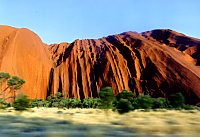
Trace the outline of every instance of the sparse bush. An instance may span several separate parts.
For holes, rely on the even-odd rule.
[[[27,96],[23,94],[19,94],[13,104],[13,106],[15,109],[16,110],[22,111],[23,110],[27,110],[25,109],[29,108],[29,101],[30,101]]]

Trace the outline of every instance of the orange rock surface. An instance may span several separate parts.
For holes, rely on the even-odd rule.
[[[50,71],[51,66],[50,55],[48,51],[48,46],[43,43],[37,35],[29,30],[24,28],[20,29],[13,28],[8,26],[0,26],[0,71],[5,72],[9,72],[11,75],[15,75],[20,77],[26,81],[26,82],[22,89],[21,90],[27,95],[32,98],[46,98],[47,92],[46,92],[48,87]]]
[[[0,26],[0,70],[15,75],[19,76],[24,79],[26,83],[21,90],[31,98],[45,98],[49,95],[54,93],[61,92],[67,97],[83,98],[90,97],[97,97],[101,87],[107,86],[111,86],[115,94],[125,89],[133,91],[137,94],[143,93],[147,93],[155,97],[163,96],[166,97],[175,92],[181,92],[186,96],[189,103],[196,103],[200,102],[200,66],[200,40],[198,39],[189,37],[171,30],[155,30],[142,33],[130,32],[123,33],[118,35],[114,35],[98,39],[76,40],[71,43],[67,43],[53,44],[48,46],[43,43],[38,36],[29,30],[25,29],[18,29],[6,26]]]

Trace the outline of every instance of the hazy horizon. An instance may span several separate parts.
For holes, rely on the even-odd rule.
[[[67,1],[63,0],[55,1],[51,0],[35,1],[31,0],[27,1],[23,0],[14,1],[0,0],[0,25],[7,25],[19,28],[27,28],[33,31],[41,37],[42,41],[49,44],[54,43],[67,42],[71,42],[77,39],[98,38],[109,35],[116,34],[128,31],[133,31],[142,32],[157,29],[171,29],[176,31],[193,37],[200,38],[200,32],[198,28],[200,21],[199,15],[200,11],[199,7],[200,1],[194,0],[189,1],[187,0],[164,0],[160,1],[154,0],[148,2],[144,0],[139,1],[133,0],[117,0],[113,1],[99,0],[94,1],[90,0],[83,1],[79,0],[69,0]]]

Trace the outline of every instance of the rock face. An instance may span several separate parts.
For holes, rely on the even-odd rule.
[[[9,72],[12,74],[18,75],[26,81],[26,83],[22,91],[32,98],[45,98],[49,95],[54,93],[61,92],[67,97],[83,98],[90,97],[97,97],[101,87],[107,86],[111,86],[115,94],[125,89],[133,91],[137,94],[146,93],[156,97],[162,96],[167,97],[172,93],[177,92],[181,92],[186,96],[189,103],[196,103],[200,102],[200,66],[200,40],[186,36],[171,30],[155,30],[139,34],[135,32],[128,32],[116,35],[105,37],[98,39],[76,40],[72,43],[53,44],[49,46],[43,44],[39,37],[32,32],[26,29],[19,29],[3,26],[0,29],[0,65],[1,71]]]
[[[8,72],[12,75],[15,75],[20,77],[26,81],[26,84],[23,86],[22,91],[32,98],[44,98],[46,97],[49,80],[50,69],[51,67],[50,55],[48,51],[48,46],[42,43],[42,42],[38,36],[29,30],[27,29],[18,29],[7,26],[0,26],[0,70],[3,72]]]

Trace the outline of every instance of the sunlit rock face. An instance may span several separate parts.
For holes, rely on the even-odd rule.
[[[26,81],[26,83],[21,90],[29,96],[29,97],[34,98],[46,98],[47,94],[46,93],[49,81],[49,77],[51,65],[51,58],[48,50],[48,46],[44,44],[36,34],[25,28],[19,29],[7,26],[0,26],[0,71],[7,72],[8,72],[12,75],[16,75],[22,78]]]
[[[97,39],[76,40],[71,43],[67,43],[53,44],[48,46],[42,42],[38,36],[29,30],[25,29],[18,29],[6,26],[0,26],[0,67],[1,71],[9,72],[13,75],[17,75],[24,79],[27,82],[21,90],[23,92],[32,98],[45,98],[49,95],[54,93],[61,92],[67,97],[83,98],[90,97],[97,97],[101,87],[110,86],[113,88],[113,92],[116,94],[125,89],[130,90],[138,94],[142,93],[149,94],[155,97],[167,97],[172,93],[181,92],[186,96],[189,103],[198,103],[200,100],[200,70],[199,66],[200,54],[200,40],[186,36],[171,30],[155,30],[142,33],[128,32],[117,35],[113,35]]]

